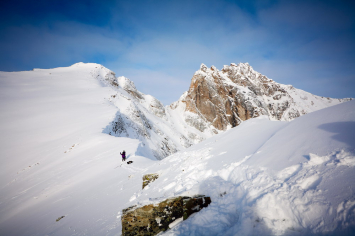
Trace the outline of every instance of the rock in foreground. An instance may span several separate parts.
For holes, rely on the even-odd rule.
[[[123,210],[122,223],[122,236],[147,235],[155,235],[162,231],[165,231],[170,228],[169,225],[177,220],[186,219],[192,214],[199,211],[203,208],[208,206],[211,202],[210,197],[201,196],[191,197],[185,197],[182,196],[174,198],[170,198],[156,205],[151,204],[138,208],[134,206]]]

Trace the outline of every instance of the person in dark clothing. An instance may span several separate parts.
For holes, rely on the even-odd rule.
[[[122,161],[125,161],[126,159],[126,153],[124,149],[122,153],[120,153],[122,157]]]

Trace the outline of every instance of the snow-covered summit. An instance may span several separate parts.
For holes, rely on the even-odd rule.
[[[137,92],[137,90],[135,86],[134,82],[123,76],[121,76],[117,78],[117,80],[119,84],[123,89],[128,90],[129,90]]]

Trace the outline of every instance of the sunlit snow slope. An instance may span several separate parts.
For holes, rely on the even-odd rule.
[[[300,235],[320,233],[353,235],[355,222],[355,198],[353,193],[355,176],[355,101],[348,102],[303,116],[291,122],[271,121],[263,117],[247,120],[238,126],[160,161],[144,156],[143,140],[111,136],[104,132],[108,125],[117,118],[117,109],[121,98],[112,102],[113,95],[118,95],[117,91],[97,78],[108,73],[105,68],[98,70],[99,64],[76,64],[71,67],[11,73],[0,72],[0,235],[121,235],[121,210],[132,205],[157,202],[171,196],[205,194],[212,197],[211,205],[165,233],[167,235]],[[157,173],[161,176],[142,191],[142,174]],[[128,158],[133,164],[122,163],[119,154],[124,148],[127,152]],[[167,126],[160,129],[168,134],[175,132]]]
[[[148,170],[153,173],[160,173],[160,178],[151,184],[149,190],[137,191],[131,203],[146,204],[148,195],[151,201],[177,195],[205,194],[212,197],[212,205],[162,235],[306,235],[310,234],[355,235],[355,107],[355,102],[352,101],[305,115],[290,122],[271,121],[266,118],[251,119],[234,128],[191,147],[184,152],[177,153],[161,161]]]
[[[116,93],[112,88],[105,86],[96,78],[106,73],[105,69],[97,70],[100,65],[79,63],[70,67],[9,73],[1,71],[0,88],[0,162],[0,235],[44,235],[48,234],[61,235],[104,235],[107,231],[113,235],[117,235],[116,227],[119,222],[116,217],[117,213],[130,196],[131,183],[127,182],[130,171],[123,169],[113,169],[121,163],[120,153],[125,148],[130,158],[139,150],[140,140],[113,137],[103,132],[104,128],[114,119],[118,109],[108,100]],[[143,157],[139,163],[151,161]],[[128,196],[121,195],[123,187]],[[55,220],[65,215],[59,222]]]

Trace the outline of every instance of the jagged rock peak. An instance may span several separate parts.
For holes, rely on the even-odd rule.
[[[224,65],[221,71],[223,72],[230,71],[237,74],[255,73],[260,74],[253,69],[248,62],[244,63],[237,63],[239,64],[232,63],[228,66],[229,65]],[[203,63],[202,63],[199,70],[195,72],[197,73],[194,74],[200,74],[201,72],[206,73],[212,73],[219,72],[219,70],[213,65],[209,68]]]
[[[208,68],[205,64],[201,63],[200,68],[199,70],[205,72],[206,72]]]
[[[244,63],[240,62],[239,64],[238,62],[238,65],[235,66],[243,67],[251,67],[249,63],[248,62]],[[231,63],[231,65],[234,64],[235,65],[235,63]]]
[[[186,113],[185,118],[186,123],[194,127],[201,132],[216,130],[225,130],[238,125],[243,121],[263,115],[267,116],[272,120],[281,120],[288,121],[310,112],[351,100],[352,99],[333,99],[316,96],[288,85],[279,84],[256,71],[247,63],[232,63],[228,66],[226,64],[220,72],[213,66],[209,69],[205,64],[201,64],[200,69],[193,75],[188,92],[181,97],[178,103],[174,103],[173,109],[176,109],[179,104]]]
[[[203,62],[200,66],[199,72],[200,71],[207,73],[206,72],[214,71],[218,71],[218,70],[213,64],[209,69]]]

